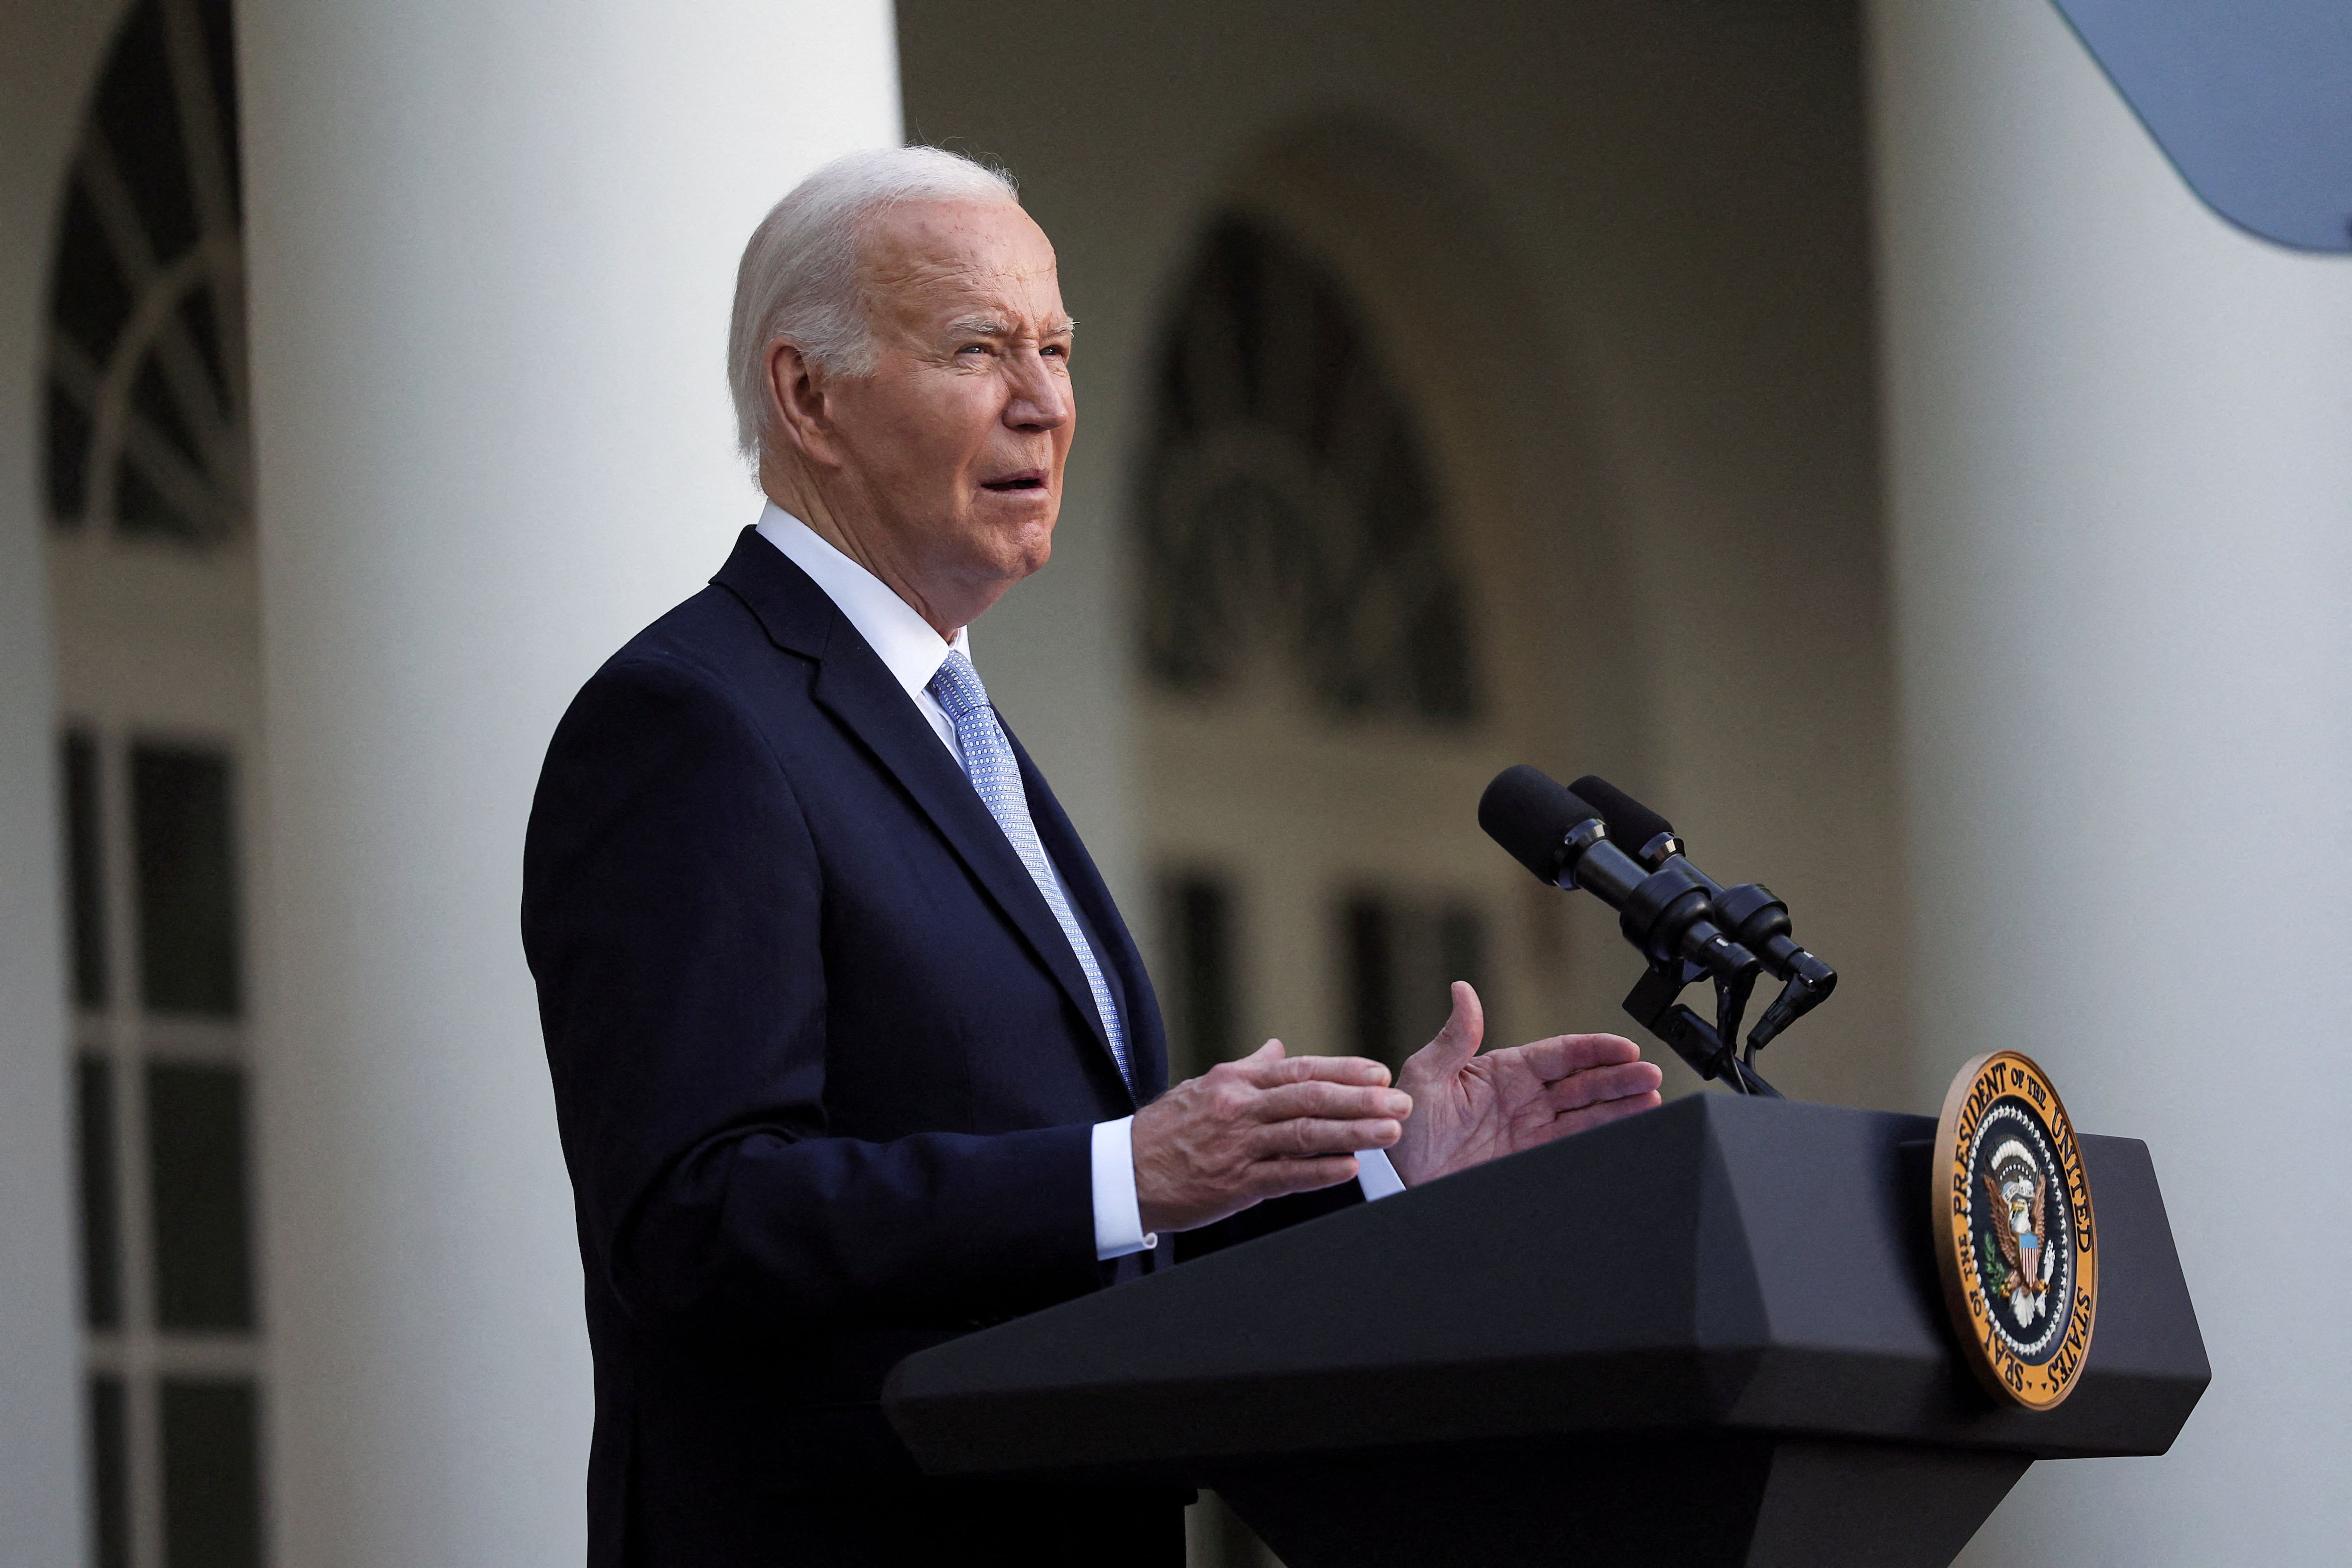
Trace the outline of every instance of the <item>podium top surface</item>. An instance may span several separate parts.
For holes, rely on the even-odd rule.
[[[2103,1296],[2084,1377],[2068,1402],[2046,1415],[1996,1405],[1962,1367],[1939,1292],[1927,1226],[1929,1118],[1706,1094],[1313,1222],[920,1352],[899,1364],[885,1394],[890,1418],[925,1468],[942,1474],[1147,1474],[1187,1480],[1253,1458],[1544,1436],[1726,1429],[2004,1450],[2044,1458],[2165,1452],[2211,1375],[2145,1144],[2088,1135],[2082,1140],[2100,1226]]]

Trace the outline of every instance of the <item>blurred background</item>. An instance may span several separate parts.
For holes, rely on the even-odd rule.
[[[2352,856],[2352,264],[2260,240],[2202,205],[2047,0],[1583,0],[1107,6],[1030,0],[604,0],[559,9],[527,0],[12,0],[0,37],[0,1568],[577,1563],[592,1395],[567,1187],[516,925],[521,833],[546,737],[598,661],[713,572],[760,502],[732,453],[721,356],[736,252],[764,208],[825,157],[905,138],[1002,159],[1060,252],[1083,415],[1054,563],[975,631],[978,662],[1108,871],[1158,975],[1182,1072],[1279,1036],[1296,1048],[1401,1057],[1442,1020],[1448,978],[1478,983],[1496,1039],[1614,1028],[1637,962],[1600,905],[1539,888],[1476,831],[1477,792],[1506,763],[1602,773],[1665,810],[1717,877],[1769,881],[1842,985],[1759,1064],[1792,1096],[1930,1113],[1965,1058],[2012,1046],[2048,1067],[2084,1128],[2150,1143],[2216,1374],[2171,1456],[2037,1468],[1963,1561],[2084,1564],[2336,1562],[2352,1528],[2347,1076],[2329,878]],[[1244,1529],[1207,1501],[1192,1516],[1202,1568],[1259,1560]]]

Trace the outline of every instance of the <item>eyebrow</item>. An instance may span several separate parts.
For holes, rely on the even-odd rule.
[[[988,316],[972,316],[951,321],[948,326],[949,334],[955,336],[1006,337],[1013,335],[1014,330],[1002,320]],[[1045,330],[1043,336],[1051,337],[1074,333],[1077,324],[1075,321],[1065,318]]]

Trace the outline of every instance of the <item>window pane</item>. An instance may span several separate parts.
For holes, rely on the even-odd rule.
[[[1163,920],[1173,965],[1171,1018],[1171,1079],[1193,1076],[1238,1055],[1237,1021],[1238,1010],[1234,900],[1230,886],[1213,876],[1192,873],[1171,876],[1163,881]]]
[[[83,468],[94,428],[81,401],[53,374],[47,397],[47,485],[51,520],[58,529],[68,530],[79,528],[86,505],[86,476]]]
[[[1455,905],[1442,911],[1437,920],[1436,947],[1437,969],[1431,990],[1437,1016],[1422,1037],[1425,1040],[1442,1027],[1450,1008],[1449,986],[1454,980],[1469,983],[1480,994],[1486,1013],[1489,1044],[1508,1045],[1496,1025],[1495,1000],[1486,972],[1485,927],[1477,910],[1465,905]]]
[[[66,861],[74,998],[84,1008],[100,1008],[107,1004],[107,958],[98,750],[94,738],[85,731],[68,731],[62,742],[62,788],[66,833]]]
[[[162,1385],[165,1568],[257,1568],[261,1559],[257,1392],[251,1383],[167,1378]]]
[[[1454,563],[1452,531],[1405,381],[1391,376],[1361,302],[1323,259],[1254,217],[1229,212],[1210,226],[1164,331],[1139,505],[1142,667],[1156,686],[1173,692],[1213,699],[1278,670],[1326,717],[1412,719],[1461,726],[1481,717],[1471,630],[1478,617]]]
[[[130,1531],[128,1467],[128,1431],[125,1387],[121,1376],[100,1373],[90,1378],[88,1389],[92,1533],[95,1568],[128,1568],[130,1561]]]
[[[1396,1065],[1393,972],[1395,965],[1393,920],[1385,901],[1371,894],[1358,894],[1344,900],[1340,912],[1341,966],[1349,1026],[1349,1050],[1357,1055]]]
[[[1451,1010],[1450,984],[1457,980],[1470,982],[1488,1005],[1486,1038],[1493,1043],[1504,1039],[1487,995],[1484,922],[1475,908],[1461,902],[1431,903],[1410,897],[1360,891],[1345,898],[1339,906],[1340,972],[1346,983],[1349,1050],[1399,1068],[1404,1058],[1426,1044],[1444,1024]]]
[[[241,1330],[252,1326],[247,1206],[245,1176],[246,1146],[242,1074],[233,1068],[155,1063],[147,1071],[151,1195],[154,1229],[156,1312],[159,1326],[167,1330]]]
[[[142,1000],[149,1009],[233,1017],[239,1009],[239,990],[229,760],[220,753],[142,745],[131,752],[132,793],[137,865]]]
[[[107,1058],[87,1054],[79,1059],[77,1073],[77,1154],[79,1165],[85,1317],[89,1326],[98,1329],[118,1329],[121,1320],[121,1259],[112,1069]]]

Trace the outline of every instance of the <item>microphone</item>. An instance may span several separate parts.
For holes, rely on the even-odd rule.
[[[1617,846],[1601,809],[1534,767],[1520,763],[1496,776],[1482,797],[1477,814],[1482,829],[1541,880],[1556,886],[1583,888],[1620,912],[1621,931],[1654,967],[1677,967],[1685,960],[1724,984],[1752,984],[1759,965],[1756,954],[1727,936],[1711,918],[1712,887],[1685,862],[1648,869]]]
[[[1684,846],[1667,820],[1597,775],[1587,774],[1568,787],[1600,810],[1612,835],[1621,844],[1639,847],[1632,852],[1640,862],[1654,870],[1669,858],[1684,853]]]
[[[1665,818],[1599,776],[1588,774],[1576,781],[1570,790],[1600,810],[1613,837],[1643,846],[1636,859],[1654,871],[1679,862],[1710,889],[1710,911],[1721,928],[1757,954],[1766,971],[1786,983],[1783,992],[1759,1020],[1748,1041],[1750,1052],[1760,1047],[1831,994],[1837,982],[1835,970],[1792,941],[1792,924],[1786,903],[1759,883],[1723,888],[1689,862],[1685,847]]]
[[[1558,887],[1582,887],[1619,911],[1621,931],[1644,955],[1648,968],[1624,1003],[1629,1013],[1672,1047],[1705,1079],[1723,1078],[1742,1094],[1778,1096],[1737,1054],[1738,1026],[1761,966],[1754,952],[1729,938],[1712,919],[1712,885],[1678,858],[1648,868],[1619,847],[1600,808],[1530,765],[1507,768],[1492,781],[1479,802],[1480,826],[1540,880]],[[1703,973],[1714,980],[1717,1015],[1713,1028],[1675,998],[1687,984]]]

